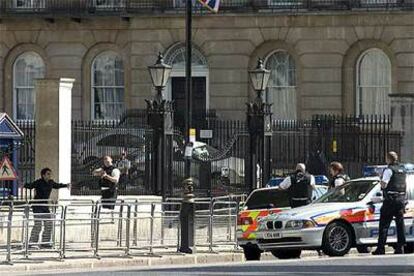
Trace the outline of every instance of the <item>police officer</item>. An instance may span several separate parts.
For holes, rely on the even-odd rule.
[[[329,189],[334,189],[332,188],[338,187],[342,185],[350,180],[349,176],[344,173],[344,169],[341,163],[335,161],[335,162],[330,163],[329,167],[329,171],[331,178],[330,182],[329,183]]]
[[[385,254],[385,246],[389,227],[392,220],[395,217],[397,232],[397,245],[394,254],[404,254],[404,246],[406,241],[405,236],[404,214],[406,198],[406,172],[403,166],[398,163],[398,155],[394,152],[388,152],[386,156],[386,161],[388,165],[388,168],[384,170],[381,181],[381,187],[383,191],[384,199],[380,212],[379,233],[377,249],[372,254],[377,255],[381,255]]]
[[[111,209],[113,210],[115,206],[115,202],[117,198],[117,185],[119,181],[120,175],[120,171],[113,165],[111,156],[105,156],[103,159],[104,166],[100,168],[93,171],[93,176],[100,176],[99,184],[101,188],[101,193],[102,197],[101,199],[102,203],[102,207],[107,209]]]
[[[294,174],[285,178],[279,186],[283,190],[289,189],[290,199],[290,206],[293,208],[303,206],[311,203],[312,197],[312,193],[315,188],[315,180],[314,176],[306,172],[306,166],[302,163],[297,163],[296,170]]]

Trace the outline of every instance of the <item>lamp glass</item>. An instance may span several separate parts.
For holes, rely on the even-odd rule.
[[[259,64],[257,68],[253,70],[249,71],[249,73],[252,85],[255,91],[262,91],[266,89],[267,87],[268,82],[270,78],[270,70],[265,69],[263,65],[259,61]]]

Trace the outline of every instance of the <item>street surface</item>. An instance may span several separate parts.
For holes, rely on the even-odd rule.
[[[329,257],[311,257],[294,260],[277,260],[241,263],[227,263],[216,265],[172,266],[146,269],[141,267],[122,267],[106,269],[98,271],[74,271],[59,273],[62,276],[75,276],[86,275],[90,276],[129,275],[149,276],[156,275],[167,276],[178,275],[182,276],[189,275],[235,275],[245,276],[262,275],[333,275],[414,275],[414,255],[394,255],[390,254],[383,256],[372,256],[367,254],[365,255],[351,256],[331,258]],[[32,274],[30,275],[52,275],[47,273]]]

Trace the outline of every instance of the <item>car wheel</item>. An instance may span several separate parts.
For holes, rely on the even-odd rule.
[[[371,247],[370,247],[366,245],[357,245],[356,248],[359,254],[360,253],[370,253],[371,251]]]
[[[278,250],[273,250],[271,251],[272,255],[279,259],[291,259],[300,258],[301,253],[301,249],[280,249]]]
[[[404,253],[409,254],[410,254],[414,253],[414,242],[407,242],[404,248]]]
[[[243,249],[245,258],[247,261],[251,261],[260,260],[262,251],[259,248],[250,246],[247,246],[243,247]]]
[[[353,243],[353,236],[350,227],[344,223],[340,222],[333,222],[326,227],[323,238],[322,248],[324,253],[329,256],[343,256],[348,253]]]

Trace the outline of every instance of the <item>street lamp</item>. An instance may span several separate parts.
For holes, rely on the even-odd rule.
[[[150,100],[146,100],[147,106],[147,117],[149,126],[152,128],[152,139],[152,156],[150,161],[152,177],[151,178],[151,188],[157,195],[161,195],[164,199],[166,195],[168,181],[170,177],[165,176],[172,173],[164,168],[168,168],[167,161],[171,152],[172,155],[172,150],[169,149],[170,145],[167,141],[172,138],[173,128],[173,110],[171,101],[164,99],[162,92],[168,81],[172,68],[171,66],[164,63],[163,56],[160,52],[156,62],[153,66],[148,66],[148,70],[153,84],[157,92],[154,98]]]
[[[258,59],[256,68],[249,71],[249,75],[252,86],[256,93],[256,98],[247,104],[247,123],[249,134],[249,155],[245,164],[245,181],[250,190],[251,191],[264,185],[269,180],[271,168],[270,166],[271,158],[271,104],[265,102],[262,97],[263,91],[265,91],[267,87],[271,72],[264,67],[264,63],[262,59]]]
[[[164,59],[162,54],[160,52],[158,55],[157,62],[153,65],[148,67],[149,72],[152,80],[152,82],[157,91],[156,100],[161,100],[162,98],[162,91],[165,87],[171,74],[172,68],[170,65],[164,63]]]
[[[249,71],[249,74],[252,85],[254,90],[256,91],[257,95],[256,101],[260,100],[261,102],[262,93],[267,87],[268,82],[270,77],[270,73],[271,71],[266,69],[264,66],[263,60],[259,58],[257,65],[255,69]]]

